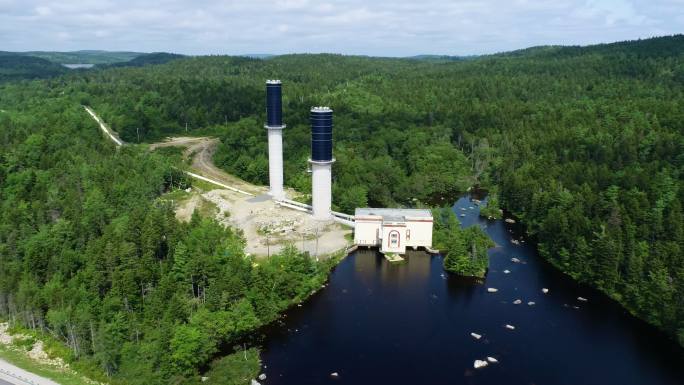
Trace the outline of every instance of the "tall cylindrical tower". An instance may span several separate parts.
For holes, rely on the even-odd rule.
[[[265,126],[268,132],[269,166],[269,181],[270,189],[269,193],[273,198],[278,199],[285,198],[283,187],[283,152],[282,137],[285,126],[282,122],[282,85],[280,80],[266,80],[266,107],[267,123]]]
[[[331,195],[332,191],[331,184],[331,170],[332,164],[335,160],[332,156],[332,145],[333,111],[327,107],[312,107],[310,114],[310,118],[312,134],[311,151],[311,157],[309,161],[311,165],[312,173],[312,209],[314,218],[318,220],[327,220],[332,219],[331,206]]]

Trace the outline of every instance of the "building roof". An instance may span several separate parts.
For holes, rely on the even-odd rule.
[[[407,217],[412,218],[419,218],[432,219],[432,214],[430,210],[426,209],[409,209],[387,208],[355,208],[355,217],[366,216],[380,216],[385,221],[405,221]]]

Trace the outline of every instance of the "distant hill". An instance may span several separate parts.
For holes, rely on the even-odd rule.
[[[120,62],[126,62],[145,54],[138,52],[92,50],[82,50],[78,51],[63,52],[43,51],[37,51],[17,52],[14,54],[27,56],[38,57],[55,63],[62,64],[110,64]]]
[[[521,56],[556,57],[556,58],[577,56],[589,54],[616,55],[634,55],[638,57],[675,57],[684,54],[684,35],[679,34],[677,35],[618,42],[585,46],[562,46],[558,45],[538,46],[507,52],[496,54],[490,56],[501,56],[505,57],[516,56]]]
[[[186,56],[178,54],[169,53],[161,52],[156,53],[143,54],[132,59],[126,62],[116,63],[111,64],[102,66],[100,67],[140,67],[150,65],[155,65],[164,64],[177,59],[185,58]]]
[[[258,59],[267,59],[272,58],[277,56],[278,55],[270,54],[243,54],[241,55],[237,55],[240,56]]]
[[[425,54],[423,55],[417,55],[404,58],[406,59],[436,62],[447,62],[468,60],[473,59],[479,57],[475,55],[469,56],[460,56],[438,55],[433,55]]]
[[[10,81],[45,78],[61,75],[70,71],[63,66],[38,57],[19,55],[12,53],[4,52],[0,52],[0,83]]]

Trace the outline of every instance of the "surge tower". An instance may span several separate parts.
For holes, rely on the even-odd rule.
[[[270,195],[276,199],[281,199],[285,198],[283,187],[283,147],[282,140],[283,130],[286,126],[282,122],[282,84],[280,80],[266,80],[266,107],[267,123],[265,126],[268,132],[268,143],[269,175]]]
[[[310,112],[310,118],[312,134],[311,149],[311,157],[309,161],[312,171],[312,212],[315,219],[320,220],[328,220],[332,219],[331,206],[331,170],[332,164],[335,160],[332,156],[332,145],[333,111],[327,107],[313,107]]]

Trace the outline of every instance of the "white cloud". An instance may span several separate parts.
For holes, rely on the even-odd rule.
[[[313,1],[309,0],[197,0],[192,2],[180,0],[135,1],[126,0],[0,0],[0,50],[23,50],[46,49],[54,50],[97,49],[149,51],[168,51],[192,54],[222,53],[235,54],[243,53],[332,52],[359,54],[403,56],[425,53],[456,54],[476,54],[515,49],[542,44],[585,44],[648,37],[654,35],[684,32],[684,0],[372,0]]]

